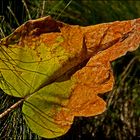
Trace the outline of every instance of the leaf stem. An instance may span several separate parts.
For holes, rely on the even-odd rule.
[[[13,110],[25,100],[26,99],[20,99],[19,101],[14,104],[9,108],[2,113],[0,115],[0,120],[2,118]]]

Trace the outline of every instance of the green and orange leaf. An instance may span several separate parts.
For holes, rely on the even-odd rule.
[[[93,116],[102,113],[106,108],[106,104],[104,100],[97,95],[112,90],[114,82],[113,74],[110,63],[119,57],[123,56],[129,51],[134,51],[139,47],[140,41],[140,19],[102,24],[91,26],[83,27],[76,25],[69,25],[55,20],[48,16],[40,19],[28,21],[17,29],[9,36],[1,40],[0,45],[0,69],[1,75],[0,88],[7,94],[24,99],[22,110],[24,118],[26,122],[33,132],[43,137],[52,138],[60,136],[66,133],[69,129],[75,116]]]

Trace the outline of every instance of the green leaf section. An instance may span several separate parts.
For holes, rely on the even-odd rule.
[[[57,137],[62,135],[68,131],[69,126],[65,126],[59,125],[57,118],[56,119],[57,113],[58,113],[64,108],[67,103],[69,99],[72,88],[74,84],[74,80],[71,80],[73,79],[62,82],[56,82],[49,85],[43,88],[32,95],[24,102],[22,110],[24,115],[24,117],[31,130],[37,134],[43,137],[52,138]],[[70,123],[69,121],[70,125],[72,123],[72,119]],[[66,110],[69,111],[67,107]]]
[[[69,125],[59,123],[64,120],[57,120],[57,114],[63,109],[65,109],[66,104],[67,104],[73,88],[75,82],[74,78],[70,78],[64,73],[71,68],[76,64],[70,64],[73,62],[69,61],[76,56],[71,54],[67,52],[65,48],[60,45],[64,40],[62,36],[58,35],[55,39],[55,43],[51,44],[43,42],[38,39],[34,40],[35,38],[28,43],[26,39],[20,42],[14,44],[12,43],[7,45],[1,42],[0,54],[1,58],[0,63],[0,73],[1,77],[0,88],[6,93],[13,96],[18,97],[24,98],[23,106],[22,110],[24,118],[25,118],[26,122],[33,132],[43,137],[52,138],[57,137],[62,135],[67,132],[72,122],[70,119]],[[28,44],[31,43],[31,45]]]
[[[51,46],[46,45],[48,44],[42,43],[34,44],[34,46],[28,46],[24,43],[25,46],[14,44],[16,45],[9,45],[8,48],[5,45],[1,46],[1,52],[0,50],[1,59],[0,66],[2,81],[0,84],[0,88],[6,93],[13,96],[20,97],[24,97],[33,93],[45,85],[49,84],[51,82],[61,75],[63,72],[62,68],[63,69],[62,65],[67,62],[70,56],[64,49],[60,44],[63,40],[64,39],[60,36],[56,38],[56,43]]]

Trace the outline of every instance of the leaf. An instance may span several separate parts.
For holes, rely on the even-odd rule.
[[[25,121],[33,132],[43,137],[52,138],[60,136],[67,132],[71,125],[75,116],[92,116],[97,115],[106,110],[106,102],[97,95],[112,90],[114,82],[113,72],[109,63],[125,54],[129,51],[133,51],[137,49],[140,43],[140,19],[109,23],[83,27],[76,25],[70,25],[54,20],[49,16],[35,20],[31,20],[27,22],[14,31],[11,35],[1,40],[0,44],[1,48],[0,53],[1,58],[0,65],[1,78],[0,87],[4,92],[10,95],[24,99],[22,110]]]

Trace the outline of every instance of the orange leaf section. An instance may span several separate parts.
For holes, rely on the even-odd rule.
[[[86,56],[89,60],[85,67],[76,72],[72,77],[76,79],[76,83],[72,93],[71,94],[69,102],[66,107],[62,109],[60,113],[58,113],[55,119],[57,123],[63,127],[70,126],[69,122],[73,121],[74,116],[92,116],[97,115],[103,112],[106,108],[106,103],[97,95],[99,94],[107,92],[113,89],[114,81],[113,73],[111,68],[110,63],[116,59],[124,55],[129,51],[134,51],[139,47],[140,41],[140,19],[133,20],[125,21],[120,21],[105,24],[101,24],[92,26],[84,27],[76,27],[81,29],[83,36],[83,45],[87,51]],[[69,111],[66,110],[68,107]],[[65,26],[70,26],[69,24]],[[70,27],[75,27],[74,25]],[[78,36],[80,34],[77,34],[77,38]]]

